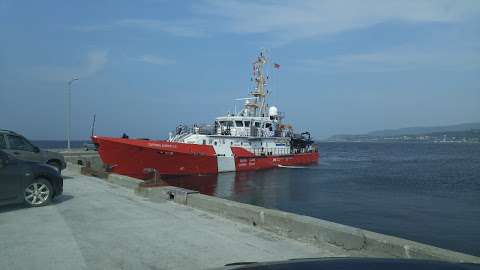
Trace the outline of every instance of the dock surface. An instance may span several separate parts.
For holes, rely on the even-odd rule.
[[[43,269],[205,269],[222,266],[228,263],[251,261],[266,261],[313,257],[350,256],[347,251],[326,243],[324,247],[313,246],[290,239],[253,227],[168,201],[162,203],[154,202],[135,194],[132,190],[109,183],[97,178],[82,175],[70,170],[65,170],[64,193],[49,206],[37,208],[27,208],[23,206],[5,206],[0,208],[0,269],[36,269],[39,265]]]

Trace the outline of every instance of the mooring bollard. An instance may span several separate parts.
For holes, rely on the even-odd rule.
[[[153,172],[153,176],[154,184],[158,184],[158,171],[154,168],[144,168],[143,171],[145,174],[150,174],[150,176]]]

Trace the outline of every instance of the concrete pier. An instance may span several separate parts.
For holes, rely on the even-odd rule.
[[[23,206],[8,206],[0,208],[0,269],[34,269],[41,265],[41,269],[204,269],[222,266],[228,263],[247,261],[266,261],[296,258],[358,255],[327,243],[322,246],[305,244],[283,236],[176,203],[170,201],[154,202],[144,197],[136,195],[133,190],[116,184],[121,177],[107,181],[94,177],[79,175],[79,167],[70,165],[64,173],[64,194],[47,207],[27,208]]]
[[[82,165],[90,164],[92,168],[102,168],[101,161],[96,153],[84,152],[75,154],[69,153],[64,156],[69,163],[65,176],[64,194],[50,206],[39,208],[26,208],[18,206],[0,208],[0,234],[2,238],[0,245],[0,268],[28,269],[39,263],[49,269],[131,269],[205,269],[242,261],[267,261],[300,258],[350,256],[408,258],[480,263],[480,258],[403,239],[306,216],[235,202],[201,194],[195,191],[169,186],[159,187],[143,186],[141,180],[114,174],[103,174],[104,179],[81,175]],[[48,243],[45,247],[35,243]],[[29,260],[21,259],[28,254]]]
[[[174,187],[140,187],[136,188],[137,193],[153,200],[170,200],[238,222],[268,231],[307,244],[319,247],[329,244],[340,248],[346,252],[355,252],[361,256],[389,258],[427,259],[457,262],[469,262],[480,263],[480,258],[462,253],[448,250],[400,238],[377,233],[316,218],[240,203],[201,194],[191,191]],[[124,176],[112,176],[108,178],[124,178]]]
[[[241,203],[201,194],[195,191],[174,187],[144,187],[140,185],[143,181],[121,175],[109,174],[106,180],[128,188],[134,189],[137,194],[157,202],[172,201],[181,204],[257,228],[310,245],[323,248],[325,244],[337,247],[349,254],[356,254],[360,256],[444,260],[443,261],[480,263],[480,258],[475,256],[436,247],[400,238],[377,233],[316,218]],[[102,167],[101,160],[97,157],[90,156],[89,162],[96,168]],[[73,160],[85,157],[81,155],[72,156]]]

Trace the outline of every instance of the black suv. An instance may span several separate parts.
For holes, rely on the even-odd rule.
[[[24,137],[19,134],[12,131],[0,129],[0,149],[9,154],[21,160],[39,162],[48,164],[55,167],[60,171],[66,167],[66,164],[63,156],[59,153],[48,151],[43,150],[35,146]]]
[[[43,206],[49,204],[52,199],[63,192],[63,179],[58,170],[50,165],[34,162],[20,160],[0,150],[0,205],[25,202],[28,206]]]

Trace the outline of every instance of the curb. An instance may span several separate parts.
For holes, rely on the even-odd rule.
[[[327,243],[334,245],[348,251],[358,251],[369,256],[420,259],[430,259],[443,261],[480,263],[480,258],[475,256],[453,251],[392,236],[382,234],[307,216],[290,213],[232,201],[202,194],[195,191],[169,186],[163,187],[137,187],[135,191],[138,195],[149,198],[153,201],[160,201],[171,200],[178,203],[232,220],[257,227],[298,241],[318,246]]]

